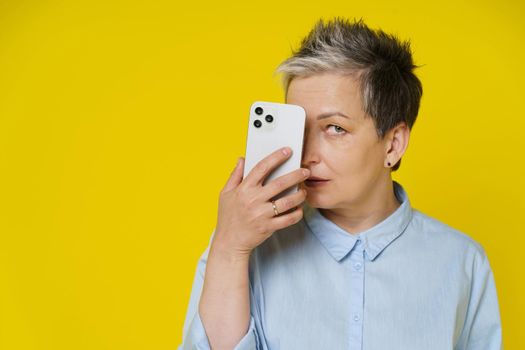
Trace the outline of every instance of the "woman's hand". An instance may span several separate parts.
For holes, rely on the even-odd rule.
[[[214,238],[212,245],[229,254],[249,256],[252,250],[258,246],[276,231],[296,223],[304,216],[301,204],[306,199],[306,191],[303,189],[276,200],[275,204],[280,215],[275,216],[270,199],[288,188],[301,182],[308,178],[310,170],[301,168],[274,179],[263,186],[264,179],[276,168],[291,156],[291,149],[287,147],[276,151],[260,161],[243,180],[244,158],[240,158],[238,163],[220,194],[218,216]],[[285,212],[295,207],[298,207],[289,213]],[[287,151],[286,155],[283,150]]]

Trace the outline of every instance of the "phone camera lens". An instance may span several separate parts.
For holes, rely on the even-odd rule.
[[[263,113],[263,109],[260,107],[256,107],[255,109],[255,113],[258,115],[262,115]]]
[[[261,127],[262,123],[260,120],[255,120],[254,122],[254,126],[258,128]]]
[[[273,116],[271,115],[266,115],[265,120],[269,123],[271,123],[273,120]]]

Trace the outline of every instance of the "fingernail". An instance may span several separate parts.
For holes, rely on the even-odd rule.
[[[302,172],[304,176],[309,176],[310,173],[308,169],[303,169]]]
[[[282,153],[285,155],[289,155],[290,153],[290,148],[288,147],[286,147],[282,149]]]

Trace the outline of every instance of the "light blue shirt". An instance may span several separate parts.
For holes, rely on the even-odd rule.
[[[251,317],[248,331],[234,349],[280,350],[343,350],[447,350],[498,350],[502,349],[502,332],[496,287],[489,261],[483,247],[467,235],[411,207],[409,199],[403,187],[394,180],[395,195],[402,204],[388,217],[371,228],[356,235],[350,234],[326,218],[316,209],[304,204],[304,217],[300,222],[276,232],[251,252],[249,268]],[[183,330],[183,342],[178,349],[211,349],[198,310],[209,246],[198,261]]]

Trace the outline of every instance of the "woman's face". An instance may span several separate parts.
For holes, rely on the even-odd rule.
[[[310,169],[311,176],[328,180],[321,182],[306,181],[300,185],[307,190],[307,203],[312,207],[328,209],[335,208],[354,208],[369,204],[374,188],[386,181],[391,181],[390,169],[385,166],[390,144],[389,137],[379,141],[372,118],[365,118],[357,82],[353,77],[336,73],[324,73],[305,77],[296,77],[291,81],[287,94],[286,102],[304,107],[307,116],[305,129],[302,167]]]

